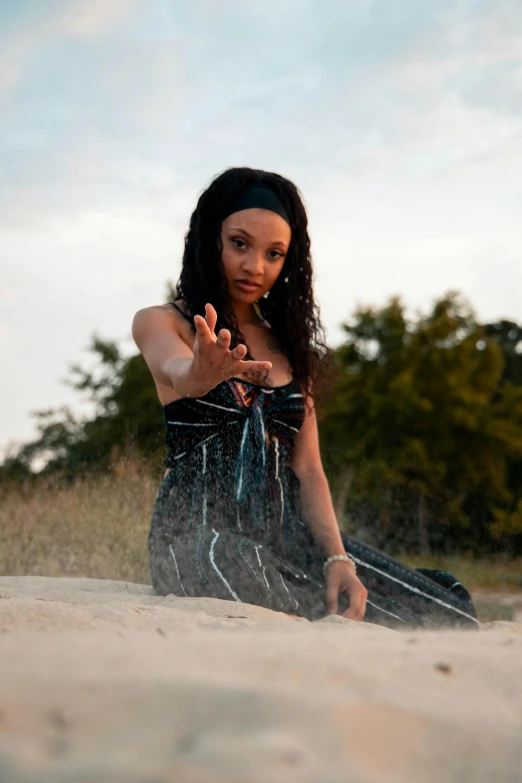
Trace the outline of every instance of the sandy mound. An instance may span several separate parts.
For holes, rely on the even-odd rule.
[[[489,623],[488,632],[399,632],[333,617],[314,623],[237,602],[155,596],[149,586],[99,580],[0,577],[0,783],[13,783],[280,783],[369,783],[456,783],[466,777],[474,783],[512,783],[519,779],[522,760],[522,626],[514,623]]]

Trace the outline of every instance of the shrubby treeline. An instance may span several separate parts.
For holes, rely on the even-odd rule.
[[[336,376],[323,410],[321,425],[324,460],[337,503],[337,510],[354,533],[386,549],[446,552],[522,551],[522,339],[522,327],[508,321],[480,326],[465,300],[453,293],[437,301],[429,314],[409,319],[399,299],[393,299],[383,309],[361,308],[344,328],[346,339],[335,353]]]
[[[382,308],[359,308],[344,326],[345,340],[332,354],[332,374],[321,392],[319,410],[321,448],[339,519],[350,532],[388,551],[449,553],[457,551],[522,553],[522,326],[508,321],[481,325],[464,298],[453,292],[436,301],[430,313],[409,317],[401,300],[395,297]],[[131,457],[159,470],[163,456],[164,421],[149,372],[141,356],[124,357],[116,343],[94,336],[89,350],[97,361],[94,371],[72,365],[69,383],[93,403],[93,416],[80,419],[67,408],[37,412],[38,434],[34,441],[12,450],[0,467],[0,485],[47,480],[68,481],[88,473],[111,471],[122,459]],[[32,468],[38,461],[46,463],[37,476]]]

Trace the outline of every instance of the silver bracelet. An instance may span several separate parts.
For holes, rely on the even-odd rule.
[[[354,573],[357,573],[356,564],[352,557],[351,557],[346,554],[344,555],[335,555],[330,557],[325,560],[323,567],[323,571],[325,575],[327,571],[328,567],[332,562],[339,561],[348,562],[352,564]]]

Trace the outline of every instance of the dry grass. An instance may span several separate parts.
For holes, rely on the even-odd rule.
[[[427,557],[405,555],[397,559],[412,567],[421,567],[444,570],[454,574],[459,581],[469,589],[502,592],[513,592],[522,591],[522,558],[510,558],[506,556],[494,556],[479,558],[458,555],[450,556],[439,556]]]
[[[111,475],[79,481],[69,488],[40,486],[26,491],[12,488],[0,495],[0,575],[80,576],[124,580],[149,584],[147,538],[152,508],[161,481],[158,472],[129,459],[116,467]],[[398,558],[409,565],[443,569],[451,572],[469,588],[493,592],[522,591],[522,559],[490,558],[479,560],[466,557],[425,558],[405,556]]]
[[[69,488],[39,486],[25,491],[13,488],[3,493],[0,499],[0,575],[80,576],[123,580],[149,584],[147,538],[152,508],[160,483],[159,477],[131,462],[119,467],[113,474],[79,481]]]

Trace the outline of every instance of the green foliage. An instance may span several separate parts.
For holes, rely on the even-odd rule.
[[[504,361],[503,381],[511,382],[517,385],[522,385],[522,327],[511,321],[502,320],[496,323],[488,324],[484,327],[486,335],[492,337],[502,350]]]
[[[80,393],[91,405],[94,412],[91,417],[79,418],[66,406],[53,410],[38,411],[34,414],[37,424],[37,436],[35,440],[22,446],[17,452],[11,453],[0,468],[0,483],[26,481],[34,478],[33,466],[44,463],[40,476],[59,474],[72,479],[84,473],[104,472],[124,454],[147,458],[161,455],[164,436],[164,421],[154,384],[147,366],[140,354],[125,359],[116,343],[94,336],[88,351],[94,356],[94,369],[86,369],[76,363],[70,366],[70,378],[65,382]]]
[[[146,456],[155,454],[163,445],[165,424],[156,389],[149,370],[142,356],[138,354],[127,360],[122,372],[119,386],[113,394],[112,400],[118,412],[118,418],[121,435],[120,445],[130,441],[135,445],[139,452]]]
[[[509,460],[522,456],[522,388],[503,376],[505,360],[501,346],[476,321],[467,303],[453,292],[438,301],[430,314],[409,320],[399,299],[392,299],[384,309],[358,309],[351,324],[345,324],[346,341],[336,352],[337,378],[322,416],[321,432],[326,464],[334,487],[341,496],[347,468],[351,468],[351,488],[337,512],[360,522],[369,528],[372,540],[428,551],[432,546],[445,547],[463,539],[461,528],[467,528],[466,539],[474,545],[485,534],[479,523],[470,534],[470,515],[465,506],[479,499],[488,539],[522,534],[522,521],[516,492],[508,483]]]

